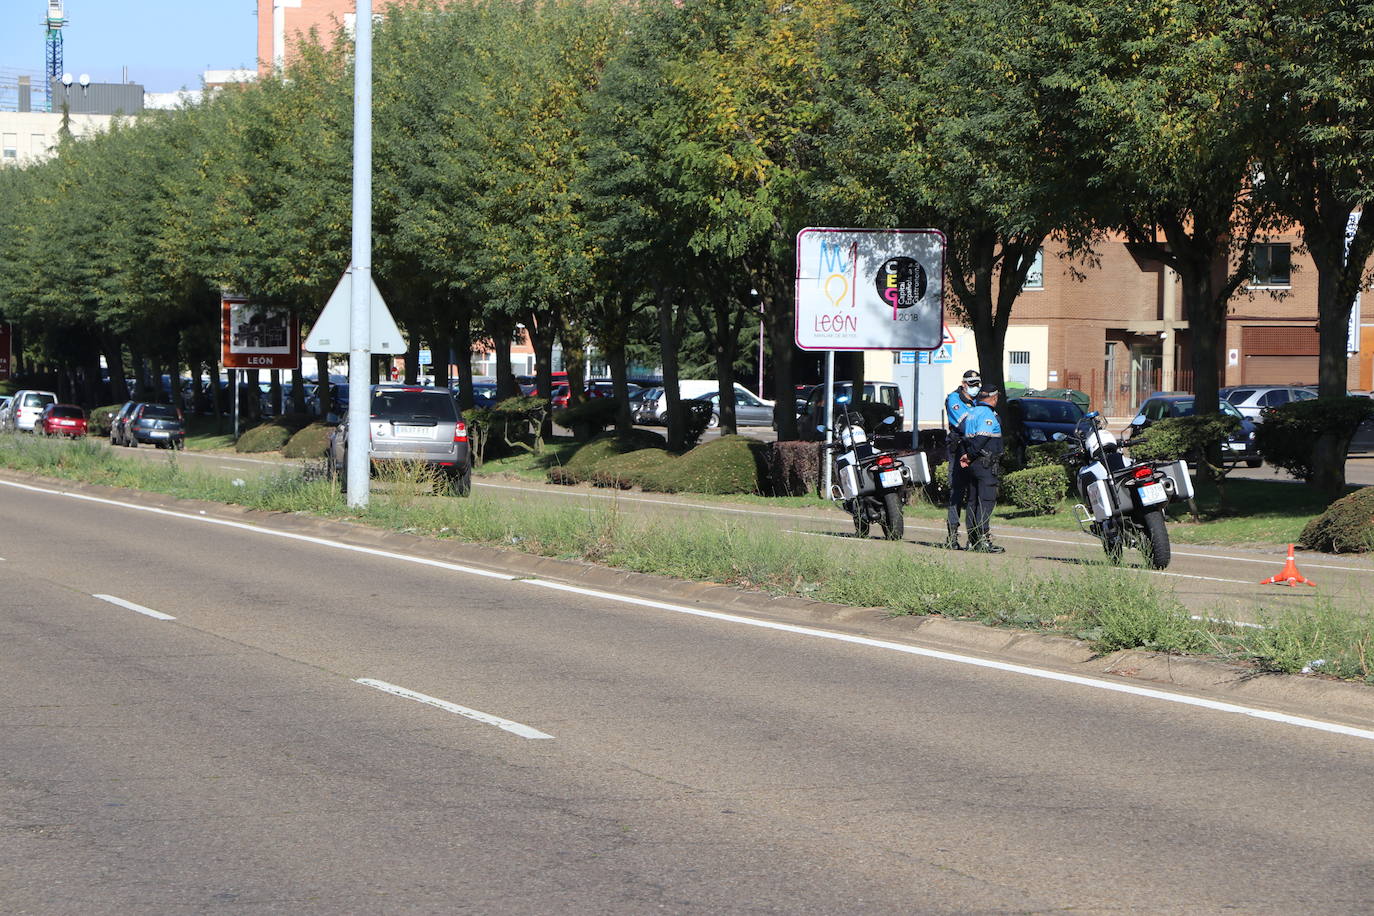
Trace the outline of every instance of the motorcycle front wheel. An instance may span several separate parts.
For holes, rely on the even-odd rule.
[[[1155,569],[1164,569],[1169,565],[1171,558],[1171,547],[1164,514],[1162,510],[1155,510],[1145,514],[1143,518],[1145,534],[1141,547],[1150,566]]]
[[[889,491],[883,495],[883,514],[881,522],[884,538],[888,540],[902,540],[904,533],[904,516],[902,510],[902,503],[901,494],[896,491]]]

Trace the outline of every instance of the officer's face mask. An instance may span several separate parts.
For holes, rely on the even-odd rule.
[[[967,395],[972,398],[977,396],[981,390],[979,384],[969,384],[966,387]]]

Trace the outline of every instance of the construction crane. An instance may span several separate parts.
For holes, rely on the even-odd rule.
[[[47,0],[48,12],[45,20],[46,38],[46,70],[49,105],[49,111],[52,105],[52,85],[61,78],[63,71],[63,42],[62,29],[66,23],[63,0]]]

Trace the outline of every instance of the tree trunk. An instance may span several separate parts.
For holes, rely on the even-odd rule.
[[[570,321],[560,322],[559,332],[569,390],[567,406],[571,407],[584,401],[584,391],[586,384],[586,354],[584,338],[581,328]]]
[[[526,323],[535,357],[535,395],[547,400],[551,398],[552,386],[552,360],[553,348],[556,336],[554,329],[558,322],[558,312],[556,308],[543,313],[533,307],[526,319]],[[541,424],[540,437],[546,441],[552,436],[553,430],[551,410],[546,410]]]
[[[316,394],[320,416],[322,420],[335,410],[331,393],[331,381],[328,362],[330,354],[324,353],[315,353],[317,384]]]
[[[630,413],[626,355],[623,339],[607,347],[606,355],[613,383],[613,394],[617,407],[615,418],[615,428],[618,436],[628,437],[633,427],[633,421]]]
[[[799,439],[795,403],[794,349],[795,331],[795,303],[771,268],[767,275],[756,280],[763,304],[765,326],[768,332],[770,350],[770,375],[773,387],[774,406],[774,420],[778,441],[790,441]]]
[[[499,313],[489,316],[487,326],[492,341],[495,364],[496,391],[495,396],[497,402],[516,396],[519,392],[512,367],[510,350],[513,338],[514,322],[509,315]]]
[[[450,388],[450,358],[452,349],[450,336],[441,329],[434,329],[432,351],[431,356],[435,387]]]
[[[680,314],[686,309],[675,309],[672,292],[661,286],[656,286],[655,291],[659,333],[660,359],[663,372],[663,396],[666,415],[667,435],[667,446],[670,451],[679,453],[685,450],[685,427],[681,412],[678,348],[681,339]]]
[[[112,403],[122,403],[131,399],[127,383],[122,345],[118,339],[110,335],[103,335],[101,341],[102,350],[104,354],[109,374],[109,394]]]

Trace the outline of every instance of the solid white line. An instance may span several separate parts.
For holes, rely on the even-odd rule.
[[[1280,723],[1373,740],[1374,732],[1326,722],[1107,681],[981,659],[864,637],[760,620],[583,588],[550,581],[489,572],[484,570],[367,548],[269,529],[249,524],[193,515],[80,494],[0,480],[0,485],[41,493],[68,497],[123,508],[312,543],[319,545],[507,581],[519,581],[530,585],[727,622],[867,646],[1090,687],[1248,716]]]
[[[246,523],[195,515],[148,506],[144,506],[72,492],[38,487],[0,479],[1,485],[43,494],[54,495],[100,504],[204,523],[313,544],[329,548],[357,553],[506,581],[512,581],[520,577],[441,561],[348,544],[336,541],[266,528]]]
[[[529,726],[442,700],[382,681],[369,678],[358,678],[354,682],[367,686],[401,697],[414,700],[470,719],[497,727],[527,739],[552,739],[553,736],[537,730]]]
[[[1015,664],[1000,662],[883,640],[757,619],[594,590],[545,580],[527,579],[526,584],[579,595],[632,604],[725,622],[881,649],[1093,688],[1246,716],[1279,723],[1374,741],[1374,731],[1212,700]]]
[[[95,593],[92,597],[141,614],[160,620],[175,620],[175,617],[113,596]]]

